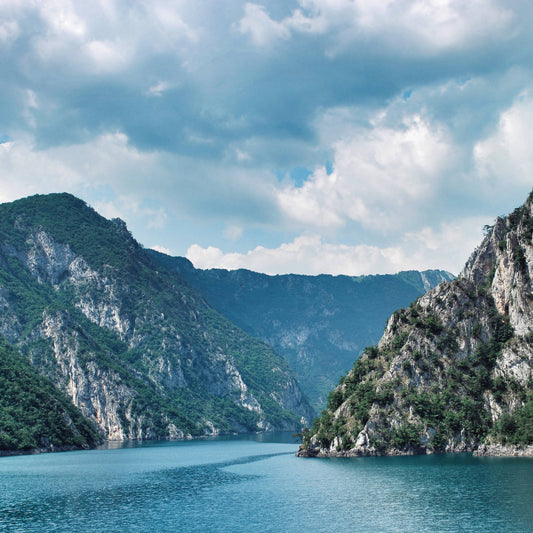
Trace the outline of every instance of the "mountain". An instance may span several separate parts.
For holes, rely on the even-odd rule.
[[[370,344],[376,343],[381,335],[387,319],[394,310],[406,305],[442,281],[448,281],[454,277],[447,272],[435,270],[420,272],[412,271],[396,274],[352,277],[346,276],[265,275],[247,270],[197,269],[186,258],[172,257],[150,250],[153,258],[169,269],[177,271],[195,288],[204,295],[209,304],[249,334],[263,339],[284,356],[297,376],[302,389],[316,409],[324,408],[327,394],[351,367],[354,359]]]
[[[524,204],[506,217],[498,218],[493,227],[487,227],[484,240],[471,256],[458,279],[439,285],[405,309],[398,310],[390,317],[383,336],[376,347],[369,347],[329,396],[327,408],[305,435],[299,452],[301,456],[349,456],[474,451],[479,454],[524,454],[524,447],[533,445],[533,192]]]
[[[53,194],[28,198],[0,206],[0,333],[21,359],[68,396],[85,418],[95,424],[104,438],[113,440],[186,437],[231,432],[295,429],[311,417],[313,412],[284,359],[265,343],[248,335],[213,309],[181,276],[157,263],[133,238],[122,221],[104,219],[82,201],[68,194]],[[2,422],[0,426],[0,442],[7,431]],[[0,407],[0,421],[4,421],[5,407]]]
[[[32,366],[3,339],[0,340],[0,456],[7,450],[16,451],[35,450],[50,451],[93,447],[102,440],[94,424],[84,418],[82,414],[71,402],[69,398],[58,390],[50,380],[38,374]]]

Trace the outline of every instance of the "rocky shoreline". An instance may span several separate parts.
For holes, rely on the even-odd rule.
[[[297,457],[312,458],[343,458],[366,457],[385,457],[402,456],[429,455],[434,453],[427,450],[401,450],[393,449],[385,451],[380,451],[373,449],[363,449],[359,448],[348,450],[329,450],[321,448],[308,448],[300,447],[296,455]],[[488,445],[482,445],[475,449],[465,448],[445,451],[444,453],[471,453],[476,457],[533,457],[533,445],[525,446],[507,446],[499,444],[490,444]]]
[[[533,457],[533,445],[525,446],[508,446],[497,444],[491,444],[489,445],[481,445],[478,449],[473,452],[473,455],[479,457]]]
[[[48,447],[35,448],[24,450],[0,450],[0,457],[5,457],[25,455],[35,455],[43,453],[51,453],[71,451],[78,451],[92,449],[91,447],[87,446],[54,446],[52,445]]]

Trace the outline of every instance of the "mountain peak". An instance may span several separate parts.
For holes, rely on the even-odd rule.
[[[370,347],[330,395],[327,410],[315,422],[300,451],[300,455],[373,455],[445,452],[479,450],[490,453],[491,446],[512,446],[533,444],[533,299],[533,223],[532,194],[525,203],[506,217],[498,217],[493,227],[487,227],[483,241],[470,257],[457,280],[441,284],[421,297],[408,308],[397,311],[390,318],[383,336],[377,347]]]

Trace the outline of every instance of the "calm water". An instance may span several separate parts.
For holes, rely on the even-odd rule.
[[[293,456],[298,446],[285,437],[278,436],[264,440],[248,438],[170,443],[150,443],[139,446],[81,452],[0,458],[0,531],[41,532],[125,532],[129,531],[276,532],[318,531],[333,532],[533,532],[533,459],[474,458],[467,455],[388,458],[334,459],[299,459]]]

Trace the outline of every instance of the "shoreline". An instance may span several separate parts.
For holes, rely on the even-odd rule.
[[[74,451],[90,450],[95,448],[97,445],[91,447],[89,446],[77,446],[73,445],[63,446],[55,446],[51,445],[53,446],[40,448],[35,448],[20,450],[0,450],[0,457],[8,457],[26,455],[39,455],[43,453],[56,453]]]
[[[5,457],[28,455],[39,455],[43,453],[55,453],[75,451],[88,451],[98,449],[107,445],[111,449],[131,445],[149,442],[181,442],[197,440],[205,440],[223,438],[228,438],[242,436],[264,436],[273,435],[281,433],[294,436],[294,430],[277,430],[273,431],[265,431],[245,432],[241,433],[237,432],[220,432],[215,434],[205,435],[192,435],[188,434],[178,438],[175,437],[171,438],[167,437],[152,439],[139,439],[109,440],[105,439],[92,445],[87,445],[77,446],[73,445],[57,446],[52,445],[45,447],[22,450],[4,450],[0,449],[0,458]]]
[[[373,457],[394,457],[405,456],[454,454],[469,453],[476,457],[528,457],[533,458],[533,445],[511,445],[489,444],[487,445],[481,445],[476,448],[464,448],[456,450],[446,450],[443,452],[429,452],[425,450],[414,450],[402,451],[395,449],[384,452],[380,452],[376,450],[344,450],[340,451],[320,449],[305,449],[299,448],[296,457],[303,458],[350,458]]]

